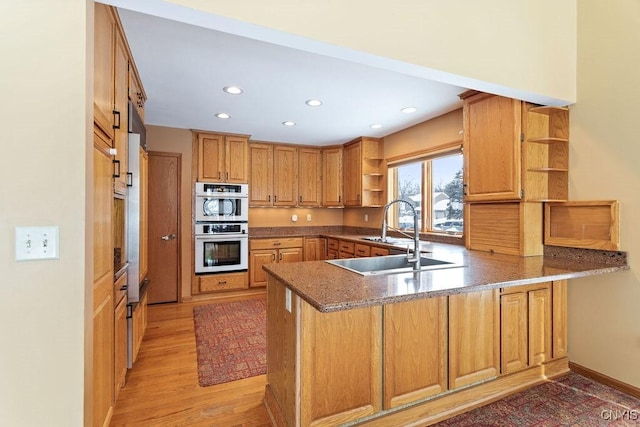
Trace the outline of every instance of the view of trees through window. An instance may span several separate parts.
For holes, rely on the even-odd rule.
[[[462,154],[454,154],[428,160],[396,166],[397,178],[396,197],[410,201],[418,211],[421,225],[424,208],[429,209],[429,215],[424,223],[428,231],[444,232],[456,234],[462,233],[463,227],[463,178],[462,171],[463,159]],[[398,205],[397,227],[404,229],[413,229],[413,217],[410,209],[403,204]],[[424,182],[430,182],[432,188],[422,190]],[[423,181],[423,176],[430,178]]]

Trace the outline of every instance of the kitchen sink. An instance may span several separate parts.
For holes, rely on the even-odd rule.
[[[402,273],[410,272],[414,271],[413,264],[409,262],[406,255],[388,255],[390,256],[328,260],[326,262],[348,270],[365,276],[374,275]],[[424,271],[447,268],[462,267],[462,264],[422,256],[420,259],[420,266],[419,271]]]

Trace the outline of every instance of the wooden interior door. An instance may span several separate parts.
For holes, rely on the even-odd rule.
[[[179,217],[181,153],[149,152],[149,196],[148,234],[149,238],[148,251],[149,273],[148,304],[177,302],[179,293],[180,251]]]

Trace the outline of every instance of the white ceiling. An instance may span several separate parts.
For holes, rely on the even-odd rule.
[[[148,98],[145,111],[146,124],[182,128],[248,134],[255,140],[312,145],[341,144],[359,136],[384,136],[458,108],[461,104],[457,96],[464,88],[364,64],[360,62],[311,52],[186,23],[119,8],[119,14]],[[244,94],[234,96],[223,92],[222,87],[236,84],[244,89]],[[305,101],[312,98],[323,100],[323,106],[313,108],[305,105]],[[213,115],[220,112],[230,113],[231,119],[218,119]],[[412,106],[418,110],[410,114],[402,113],[400,109]],[[288,120],[296,122],[296,126],[286,127],[281,124]],[[369,126],[375,123],[382,125],[381,129],[373,129]]]

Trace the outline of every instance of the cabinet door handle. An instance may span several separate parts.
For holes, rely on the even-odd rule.
[[[341,203],[341,195],[339,195],[338,200],[339,203]]]
[[[132,176],[133,174],[131,172],[127,172],[126,175],[126,186],[128,187],[132,187],[133,185],[133,180]]]
[[[221,172],[218,172],[218,179],[221,179]]]
[[[229,178],[229,174],[227,171],[225,174],[225,179],[227,182]]]
[[[302,197],[300,194],[299,199],[299,203],[302,203]]]
[[[273,245],[276,246],[280,246],[281,244],[281,242],[274,242]]]
[[[218,281],[218,285],[223,285],[227,284],[227,281]]]
[[[282,260],[282,253],[280,253],[279,256],[279,260]]]
[[[114,160],[112,161],[116,168],[114,168],[113,178],[119,178],[120,176],[120,161],[118,160]],[[116,171],[117,169],[117,173]]]
[[[274,195],[274,203],[278,202],[277,201],[277,195]]]
[[[114,110],[112,111],[113,115],[117,117],[117,125],[114,121],[113,128],[116,129],[120,129],[121,123],[120,111]]]
[[[268,195],[268,201],[270,204],[271,200],[271,195]]]

